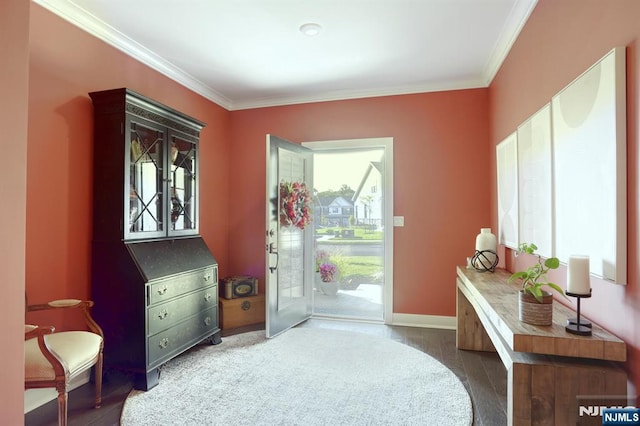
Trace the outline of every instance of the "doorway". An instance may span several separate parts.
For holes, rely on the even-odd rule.
[[[313,287],[313,316],[390,323],[392,314],[393,199],[392,138],[310,142],[301,144],[313,151],[313,213],[315,273]]]

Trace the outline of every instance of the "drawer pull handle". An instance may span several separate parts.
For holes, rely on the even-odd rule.
[[[160,348],[163,349],[167,348],[169,342],[168,338],[164,338],[160,340],[159,345]]]
[[[205,325],[209,326],[211,323],[211,317],[207,316],[204,320]]]
[[[157,292],[160,295],[164,295],[167,291],[168,290],[167,286],[163,286],[163,287],[158,289]]]
[[[205,282],[209,281],[211,279],[211,275],[205,275],[203,278]]]
[[[206,293],[204,296],[204,300],[208,302],[212,297],[210,293]]]
[[[166,309],[163,309],[163,310],[159,312],[158,316],[161,320],[166,318],[168,315],[168,313]]]
[[[241,309],[245,311],[249,310],[251,307],[251,303],[248,301],[244,301],[241,305]]]

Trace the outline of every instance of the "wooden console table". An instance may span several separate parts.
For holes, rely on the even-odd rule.
[[[567,318],[575,317],[575,312],[558,302],[554,301],[553,322],[552,326],[535,326],[521,322],[518,318],[518,294],[520,287],[517,283],[508,283],[510,273],[499,268],[493,273],[457,267],[457,347],[464,350],[497,351],[507,371],[507,417],[509,425],[549,424],[554,425],[575,424],[578,411],[578,396],[624,396],[627,392],[627,376],[620,363],[626,361],[626,344],[594,323],[592,336],[580,336],[567,333],[565,327]]]

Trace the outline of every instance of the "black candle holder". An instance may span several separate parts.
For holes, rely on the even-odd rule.
[[[486,250],[480,251],[476,250],[474,255],[471,260],[471,264],[477,271],[482,272],[494,272],[499,260],[497,253],[491,250]]]
[[[576,309],[577,316],[574,318],[570,318],[567,320],[567,324],[565,328],[568,333],[585,336],[589,336],[592,335],[592,324],[587,320],[581,318],[581,298],[591,298],[591,288],[589,294],[578,294],[565,291],[566,295],[577,298],[577,311]]]

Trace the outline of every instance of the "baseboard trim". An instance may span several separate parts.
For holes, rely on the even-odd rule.
[[[452,317],[448,316],[423,315],[394,313],[391,324],[398,326],[406,326],[428,328],[448,329],[455,330],[457,322],[455,316]]]
[[[39,389],[31,389],[25,390],[24,397],[24,412],[25,414],[53,400],[57,399],[58,394],[55,388],[43,388]],[[68,389],[69,392],[89,382],[90,378],[91,368],[71,380]]]

